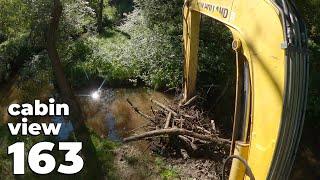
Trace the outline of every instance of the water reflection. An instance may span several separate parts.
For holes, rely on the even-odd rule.
[[[130,135],[130,131],[138,127],[147,122],[147,120],[137,114],[127,102],[129,98],[131,102],[142,111],[147,114],[152,115],[150,97],[166,104],[172,97],[162,94],[162,93],[145,88],[137,88],[135,89],[101,89],[100,100],[96,102],[89,97],[81,97],[81,102],[83,109],[86,114],[87,118],[87,125],[91,128],[102,137],[107,137],[114,141],[121,141],[122,138]],[[144,129],[140,129],[135,133],[141,133]]]
[[[112,113],[109,112],[106,117],[106,126],[108,130],[108,138],[113,141],[121,142],[121,139],[116,128],[116,120]]]
[[[61,127],[59,132],[58,135],[57,137],[56,135],[56,139],[59,141],[63,141],[68,139],[70,135],[73,131],[73,127],[71,121],[68,121],[64,120],[63,116],[55,116],[52,118],[52,122],[56,124],[59,123],[61,123]]]

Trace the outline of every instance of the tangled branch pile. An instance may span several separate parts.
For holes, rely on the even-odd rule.
[[[147,119],[151,122],[141,127],[147,127],[148,131],[140,134],[131,136],[123,139],[124,142],[127,142],[139,140],[152,138],[162,136],[160,137],[166,136],[173,137],[177,138],[192,149],[195,150],[197,149],[197,145],[202,144],[208,144],[213,143],[225,145],[230,145],[230,140],[219,137],[215,125],[215,121],[205,118],[204,112],[197,109],[193,104],[197,97],[195,96],[185,103],[181,105],[177,104],[171,104],[167,106],[162,103],[152,99],[150,99],[153,104],[157,107],[156,109],[152,108],[153,116],[150,116],[141,111],[136,107],[127,99],[127,101],[134,110],[136,112],[146,119]]]

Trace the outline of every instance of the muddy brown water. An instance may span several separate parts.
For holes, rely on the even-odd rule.
[[[150,89],[144,88],[138,88],[134,89],[106,89],[101,91],[101,95],[99,99],[95,100],[90,97],[85,97],[80,98],[80,100],[86,115],[87,115],[87,122],[88,126],[95,130],[99,135],[103,137],[107,137],[114,141],[121,141],[123,138],[133,134],[134,133],[139,133],[144,131],[143,128],[138,128],[149,122],[140,115],[134,111],[127,101],[127,99],[131,101],[133,105],[143,112],[152,116],[152,112],[151,108],[152,104],[150,98],[157,100],[165,104],[172,102],[173,97]]]

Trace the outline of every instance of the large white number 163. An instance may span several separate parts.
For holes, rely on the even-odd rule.
[[[36,144],[30,149],[28,157],[28,162],[30,169],[34,172],[38,174],[47,174],[53,171],[56,165],[55,158],[51,155],[47,153],[41,153],[41,151],[52,151],[55,144],[50,142],[41,142]],[[82,142],[59,142],[59,150],[63,150],[68,151],[65,155],[65,161],[72,162],[72,165],[68,165],[60,164],[58,170],[58,172],[65,174],[74,174],[80,171],[83,167],[83,159],[77,154],[82,148]],[[18,142],[8,147],[8,154],[13,154],[13,174],[24,174],[25,170],[24,161],[24,142]]]

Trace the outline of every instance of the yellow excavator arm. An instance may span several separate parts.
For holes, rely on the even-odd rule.
[[[236,53],[237,75],[237,81],[235,107],[231,154],[241,158],[246,162],[242,162],[238,159],[233,159],[229,179],[241,179],[248,178],[245,168],[250,168],[255,179],[287,179],[291,170],[301,133],[305,111],[308,76],[307,43],[306,29],[294,4],[287,0],[187,0],[184,4],[184,52],[185,56],[184,65],[184,101],[194,96],[196,87],[199,39],[200,19],[201,14],[211,17],[225,24],[232,31],[233,39],[232,46]]]

